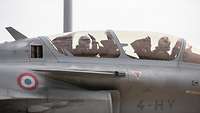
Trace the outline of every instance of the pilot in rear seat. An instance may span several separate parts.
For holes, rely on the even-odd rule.
[[[170,56],[168,52],[170,49],[170,43],[171,43],[168,37],[164,37],[160,38],[160,39],[158,43],[158,46],[154,49],[156,50],[153,50],[152,54],[152,58],[156,60],[170,60]]]
[[[97,48],[98,42],[96,42],[96,41],[93,37],[92,42],[92,48],[90,48],[90,46],[91,42],[90,37],[86,36],[81,36],[79,39],[79,44],[75,47],[77,48],[73,50],[73,55],[76,56],[82,56],[86,57],[95,56],[99,53],[98,52]]]

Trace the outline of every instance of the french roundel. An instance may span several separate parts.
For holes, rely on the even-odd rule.
[[[17,80],[18,85],[22,88],[28,90],[32,90],[36,89],[38,85],[38,81],[36,77],[36,76],[31,73],[24,73],[20,75],[19,76]]]

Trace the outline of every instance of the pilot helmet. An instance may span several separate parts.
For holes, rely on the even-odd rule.
[[[164,36],[166,37],[161,37],[158,43],[158,47],[163,50],[167,51],[170,50],[170,43],[171,43],[168,37]]]
[[[79,45],[82,46],[89,47],[90,45],[90,38],[87,36],[81,36],[79,39]]]

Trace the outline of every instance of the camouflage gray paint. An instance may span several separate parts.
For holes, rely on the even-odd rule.
[[[88,113],[200,113],[200,75],[199,77],[200,67],[198,64],[194,64],[182,62],[182,51],[175,60],[170,61],[148,60],[144,60],[132,59],[126,56],[117,38],[112,31],[107,31],[111,34],[114,41],[116,42],[120,49],[121,55],[119,58],[101,58],[79,57],[67,56],[60,54],[52,44],[48,37],[41,37],[30,39],[20,39],[13,42],[4,43],[0,45],[0,94],[1,103],[0,112],[17,113]],[[43,53],[43,58],[31,58],[31,45],[42,45]],[[32,76],[26,75],[32,81],[27,82],[26,79],[19,79],[20,75],[25,73],[28,73]],[[31,82],[35,88],[29,87]],[[185,45],[183,40],[182,49]],[[23,86],[21,88],[19,84]]]

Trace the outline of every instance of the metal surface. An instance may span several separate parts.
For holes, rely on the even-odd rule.
[[[0,112],[3,113],[199,113],[200,111],[200,75],[199,77],[200,69],[199,64],[187,63],[183,62],[179,56],[176,60],[167,61],[155,60],[140,60],[127,57],[109,58],[101,58],[79,57],[67,56],[60,54],[52,44],[48,37],[36,37],[38,38],[18,40],[13,42],[5,43],[0,45]],[[31,45],[43,46],[43,58],[31,58]]]

